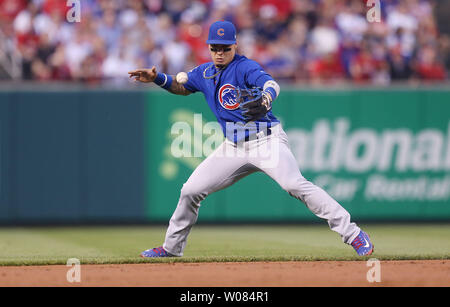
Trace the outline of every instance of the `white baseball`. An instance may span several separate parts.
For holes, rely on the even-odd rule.
[[[188,80],[188,76],[186,72],[179,72],[176,76],[176,81],[181,84],[185,84]]]

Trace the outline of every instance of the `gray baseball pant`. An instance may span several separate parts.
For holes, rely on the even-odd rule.
[[[271,128],[272,133],[256,139],[236,144],[227,139],[196,168],[182,188],[178,204],[170,220],[163,247],[166,251],[175,256],[182,256],[187,242],[187,238],[192,227],[197,221],[200,203],[210,194],[230,186],[242,178],[254,172],[261,171],[265,173],[277,182],[289,194],[305,203],[309,210],[320,218],[327,220],[330,229],[338,233],[346,244],[350,244],[360,231],[358,226],[350,221],[350,214],[337,202],[322,189],[304,178],[298,168],[298,164],[289,147],[287,135],[282,128],[281,123]]]

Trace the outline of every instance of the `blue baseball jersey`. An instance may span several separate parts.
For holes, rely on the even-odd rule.
[[[262,118],[254,122],[244,125],[245,119],[239,106],[236,95],[236,88],[247,88],[258,87],[262,89],[266,82],[273,79],[258,63],[243,56],[236,54],[231,63],[219,73],[212,61],[198,66],[188,72],[188,80],[183,86],[191,92],[202,92],[210,108],[216,117],[220,125],[225,136],[230,140],[234,142],[241,141],[243,138],[258,132],[261,127],[270,127],[279,123],[279,120],[272,114],[271,110]],[[214,78],[204,78],[216,75]],[[230,133],[230,127],[234,128]]]

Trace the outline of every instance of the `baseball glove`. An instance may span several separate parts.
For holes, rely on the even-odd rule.
[[[264,92],[259,88],[255,87],[250,89],[243,89],[239,88],[237,91],[237,101],[239,102],[242,113],[247,123],[248,122],[257,120],[266,115],[271,108],[271,104],[272,100],[270,95]]]

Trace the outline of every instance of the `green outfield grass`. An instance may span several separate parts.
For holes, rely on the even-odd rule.
[[[31,265],[66,264],[68,258],[77,258],[84,264],[163,262],[246,261],[289,261],[312,260],[365,260],[366,258],[357,257],[351,246],[343,244],[339,236],[328,228],[326,224],[305,226],[195,226],[192,230],[184,256],[180,258],[144,259],[137,257],[142,250],[161,245],[164,238],[166,227],[84,227],[0,228],[0,265]],[[450,259],[450,224],[428,225],[370,225],[361,225],[370,235],[375,245],[375,253],[371,256],[381,260],[418,259]]]

